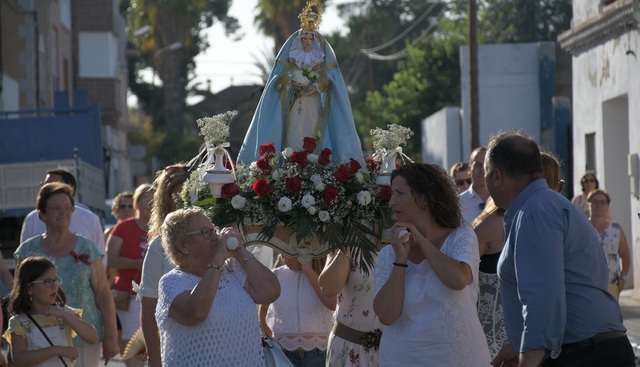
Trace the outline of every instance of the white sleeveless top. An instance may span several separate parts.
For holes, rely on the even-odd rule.
[[[326,308],[319,298],[306,276],[300,271],[295,271],[284,265],[273,270],[281,285],[281,293],[278,299],[268,307],[266,319],[267,324],[272,331],[275,339],[280,342],[285,350],[293,351],[300,349],[307,351],[317,348],[326,351],[328,338],[333,326],[334,312]]]

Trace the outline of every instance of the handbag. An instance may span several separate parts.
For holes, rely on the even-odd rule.
[[[131,295],[130,292],[126,291],[122,291],[114,289],[111,290],[111,291],[114,298],[115,306],[117,310],[126,311],[128,311],[131,299]]]
[[[262,342],[265,361],[265,367],[293,367],[293,365],[287,357],[284,352],[281,345],[277,341],[270,337],[265,334],[262,334]]]

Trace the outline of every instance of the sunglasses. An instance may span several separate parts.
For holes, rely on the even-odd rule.
[[[585,183],[593,183],[597,182],[593,179],[589,178],[590,179],[584,179],[580,182]]]
[[[119,207],[119,209],[133,209],[133,204],[120,204]]]
[[[466,183],[467,185],[471,185],[472,181],[472,179],[470,178],[466,179],[460,180],[455,180],[456,186],[462,186]]]

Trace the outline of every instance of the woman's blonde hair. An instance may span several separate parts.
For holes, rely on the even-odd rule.
[[[505,210],[501,208],[497,207],[497,206],[491,197],[489,197],[485,204],[483,211],[472,221],[471,226],[473,229],[480,224],[483,220],[492,215],[504,216]]]
[[[186,234],[189,230],[189,221],[199,214],[206,215],[204,211],[199,207],[190,207],[192,208],[179,209],[167,215],[160,228],[160,234],[162,237],[162,246],[172,263],[178,266],[183,265],[187,255],[184,251],[183,246],[187,241]]]
[[[176,203],[173,194],[174,189],[178,186],[183,184],[189,177],[189,173],[185,164],[181,163],[169,166],[157,172],[154,184],[156,190],[154,194],[153,202],[149,224],[148,238],[152,239],[160,235],[160,229],[166,216],[174,208]]]

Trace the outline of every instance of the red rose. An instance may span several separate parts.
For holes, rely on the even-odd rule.
[[[380,185],[378,186],[379,190],[378,193],[378,197],[383,200],[388,201],[390,200],[392,192],[391,191],[391,187],[389,186],[384,185]]]
[[[323,192],[323,199],[325,203],[330,204],[334,204],[339,202],[340,200],[339,194],[337,188],[333,186],[327,186]]]
[[[341,164],[333,174],[337,181],[343,183],[349,182],[350,178],[350,171],[348,167],[344,164]]]
[[[352,174],[354,174],[359,171],[362,167],[358,161],[352,158],[351,159],[349,165],[349,172]]]
[[[293,193],[298,193],[301,189],[301,181],[299,177],[295,176],[296,177],[292,177],[286,178],[286,182],[285,182],[287,190],[288,190]]]
[[[309,137],[305,137],[303,140],[303,150],[308,153],[313,153],[313,152],[316,148],[317,143],[316,139]]]
[[[293,152],[290,158],[291,162],[297,164],[302,170],[306,167],[308,163],[307,158],[307,153],[303,151],[301,152]]]
[[[273,168],[270,164],[269,159],[265,158],[261,158],[256,161],[256,165],[261,171],[264,175],[268,175],[272,172]]]
[[[262,178],[259,178],[252,186],[253,191],[259,196],[261,197],[268,196],[273,190],[273,188],[266,179]]]
[[[330,157],[332,153],[332,151],[328,148],[324,148],[321,152],[318,158],[318,164],[320,164],[322,166],[327,166],[330,162]]]
[[[380,162],[377,161],[370,157],[371,158],[367,158],[366,163],[367,167],[370,172],[378,172],[378,171],[380,167]]]
[[[235,183],[230,183],[223,185],[221,189],[221,193],[222,197],[233,197],[239,194],[240,190],[239,186]]]
[[[264,144],[259,147],[259,155],[262,157],[266,155],[270,156],[271,157],[275,155],[276,151],[273,143],[267,143],[269,144]]]

